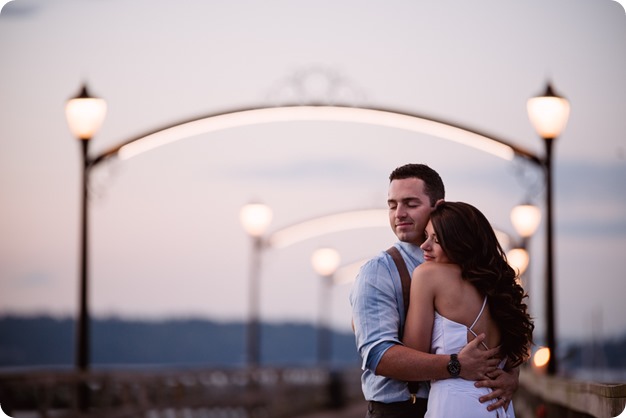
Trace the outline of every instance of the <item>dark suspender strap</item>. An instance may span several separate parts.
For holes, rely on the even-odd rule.
[[[407,314],[410,301],[410,285],[411,283],[410,274],[403,258],[398,249],[394,245],[386,251],[392,258],[401,278],[405,315]],[[415,395],[418,390],[418,382],[408,382],[408,387],[411,394],[411,398],[414,404],[415,402]],[[402,337],[403,331],[402,329],[399,336]]]
[[[410,285],[411,281],[409,272],[405,262],[398,249],[394,245],[386,251],[392,258],[400,275],[402,286],[404,306],[405,308],[405,316],[408,311],[408,308],[410,300]]]

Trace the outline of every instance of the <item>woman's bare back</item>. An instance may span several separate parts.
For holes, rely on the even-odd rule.
[[[434,305],[437,312],[448,319],[468,327],[472,326],[473,333],[468,330],[468,342],[473,340],[476,334],[485,333],[486,337],[485,343],[490,349],[500,344],[500,332],[488,309],[489,300],[482,312],[483,303],[485,299],[472,284],[462,278],[460,268],[455,264],[432,263],[438,277],[435,292]],[[479,319],[473,324],[477,318]]]

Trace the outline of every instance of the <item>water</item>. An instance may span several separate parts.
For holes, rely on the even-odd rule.
[[[593,382],[604,384],[626,384],[626,369],[595,368],[580,368],[568,372],[567,377],[575,380]]]

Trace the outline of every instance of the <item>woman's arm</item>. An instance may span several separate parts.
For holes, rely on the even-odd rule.
[[[403,343],[407,346],[426,353],[430,352],[431,345],[432,331],[434,320],[434,306],[435,290],[434,286],[435,282],[432,269],[422,265],[414,270],[411,283],[409,308],[407,313],[403,337]]]

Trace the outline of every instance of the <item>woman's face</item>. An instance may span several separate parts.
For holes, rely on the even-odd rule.
[[[423,251],[424,255],[424,261],[430,261],[442,263],[450,263],[450,261],[443,249],[439,243],[431,222],[429,221],[425,229],[425,240],[420,247]]]

